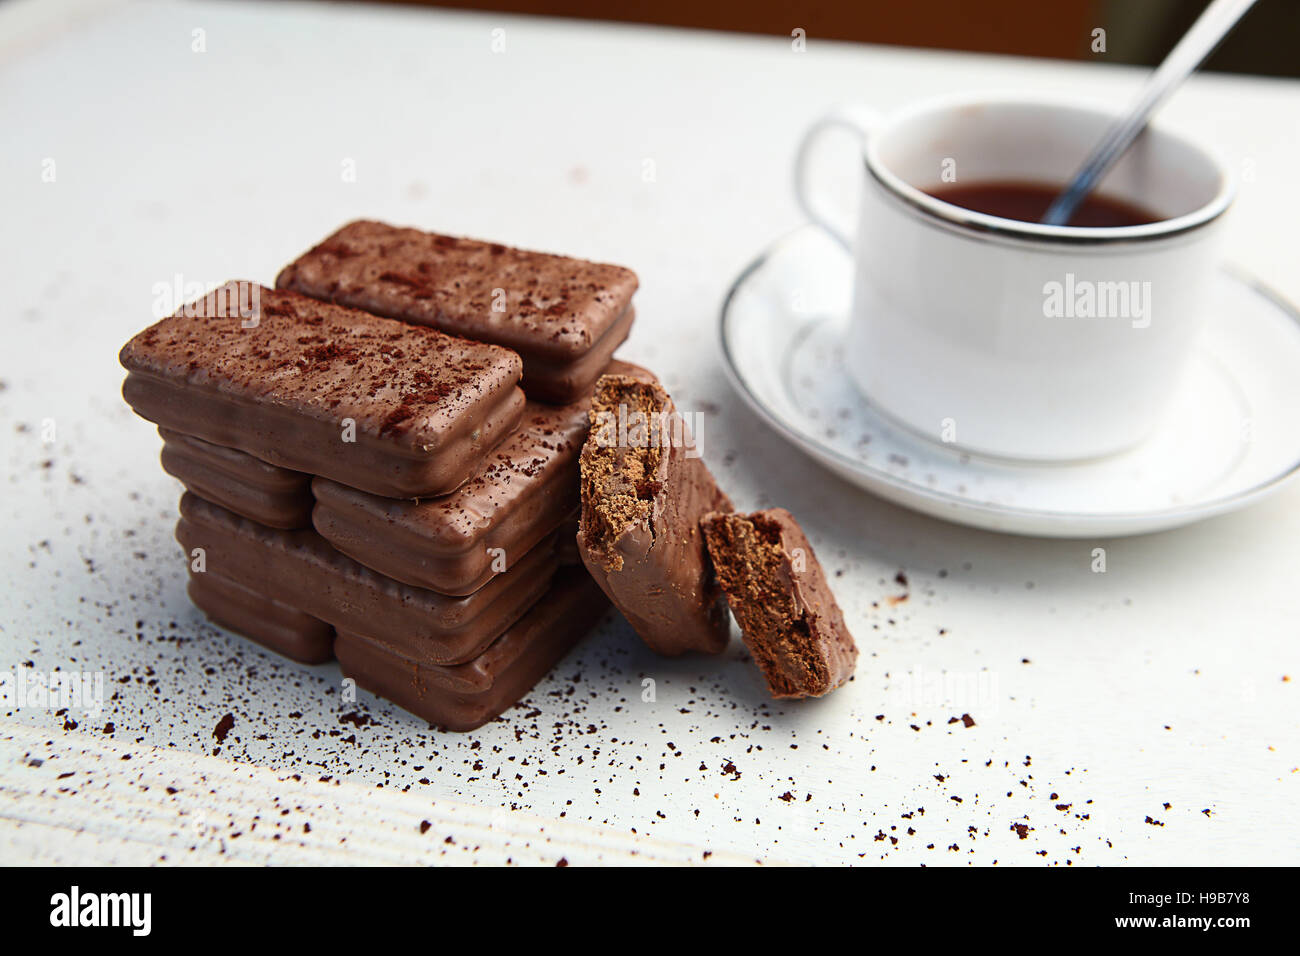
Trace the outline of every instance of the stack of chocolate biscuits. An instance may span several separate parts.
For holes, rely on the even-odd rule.
[[[160,427],[163,467],[185,485],[176,534],[190,561],[189,596],[213,620],[297,661],[317,663],[337,658],[345,675],[436,725],[459,731],[478,727],[518,701],[603,614],[609,602],[580,562],[574,545],[579,507],[579,462],[594,384],[604,371],[635,379],[649,374],[611,358],[631,327],[636,276],[627,269],[366,222],[349,224],[283,270],[274,289],[231,283],[135,336],[123,349],[124,397],[137,413]]]

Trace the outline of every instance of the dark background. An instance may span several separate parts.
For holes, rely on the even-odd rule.
[[[657,0],[653,2],[592,0],[386,0],[397,3],[668,25],[760,34],[787,36],[797,27],[805,30],[808,40],[831,39],[1067,59],[1088,59],[1104,56],[1090,51],[1092,29],[1106,29],[1106,61],[1155,66],[1210,0],[832,0]],[[1207,65],[1209,69],[1300,78],[1300,0],[1260,0]]]

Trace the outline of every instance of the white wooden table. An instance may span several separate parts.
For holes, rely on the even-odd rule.
[[[0,287],[4,288],[0,402],[7,473],[0,566],[0,672],[102,672],[107,700],[101,714],[0,707],[0,860],[439,860],[456,825],[499,834],[459,859],[489,861],[752,859],[821,863],[1060,864],[1297,862],[1300,783],[1300,487],[1239,514],[1157,536],[1099,542],[1030,540],[950,527],[863,496],[784,445],[749,414],[723,381],[714,339],[720,301],[733,276],[766,244],[798,223],[787,172],[801,129],[832,103],[857,99],[884,108],[955,88],[1016,87],[1091,93],[1121,103],[1143,73],[1107,66],[912,51],[768,38],[331,4],[95,3],[69,23],[56,3],[0,5]],[[121,402],[116,351],[168,299],[159,284],[273,278],[279,266],[343,222],[360,215],[622,263],[640,272],[639,324],[622,354],[658,370],[683,407],[706,410],[705,455],[740,507],[782,504],[799,515],[829,569],[863,653],[855,682],[822,702],[773,704],[737,640],[723,660],[659,660],[619,621],[610,619],[505,721],[468,735],[441,735],[373,697],[340,707],[337,667],[299,668],[209,626],[188,603],[173,528],[178,487],[157,465],[158,437]],[[1168,123],[1217,144],[1246,175],[1228,243],[1232,260],[1299,300],[1294,231],[1300,204],[1300,85],[1270,80],[1198,75],[1164,110]],[[250,839],[249,823],[274,817],[291,801],[295,840]],[[1094,546],[1108,548],[1108,573],[1089,571]],[[655,679],[656,701],[642,702],[642,678]]]

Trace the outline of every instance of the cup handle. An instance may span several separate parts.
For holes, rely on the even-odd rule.
[[[813,124],[804,135],[797,152],[794,168],[794,189],[797,202],[811,222],[822,228],[848,252],[852,254],[853,241],[850,229],[833,217],[819,212],[817,206],[828,207],[832,204],[824,198],[819,202],[816,190],[809,184],[808,167],[815,149],[825,133],[835,130],[848,131],[854,135],[859,151],[865,147],[871,129],[878,125],[879,115],[874,111],[862,106],[845,105],[836,108]]]

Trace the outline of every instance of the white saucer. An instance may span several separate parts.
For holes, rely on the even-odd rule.
[[[721,328],[723,359],[736,388],[757,413],[789,441],[849,481],[892,502],[947,520],[986,529],[1048,537],[1115,536],[1168,529],[1240,508],[1274,492],[1300,471],[1300,313],[1272,292],[1233,272],[1220,271],[1213,286],[1209,325],[1174,402],[1157,432],[1138,448],[1109,458],[1066,464],[1029,464],[986,458],[931,441],[884,417],[857,392],[844,370],[841,344],[850,304],[852,273],[849,257],[819,229],[809,225],[778,241],[740,275],[723,305]]]

